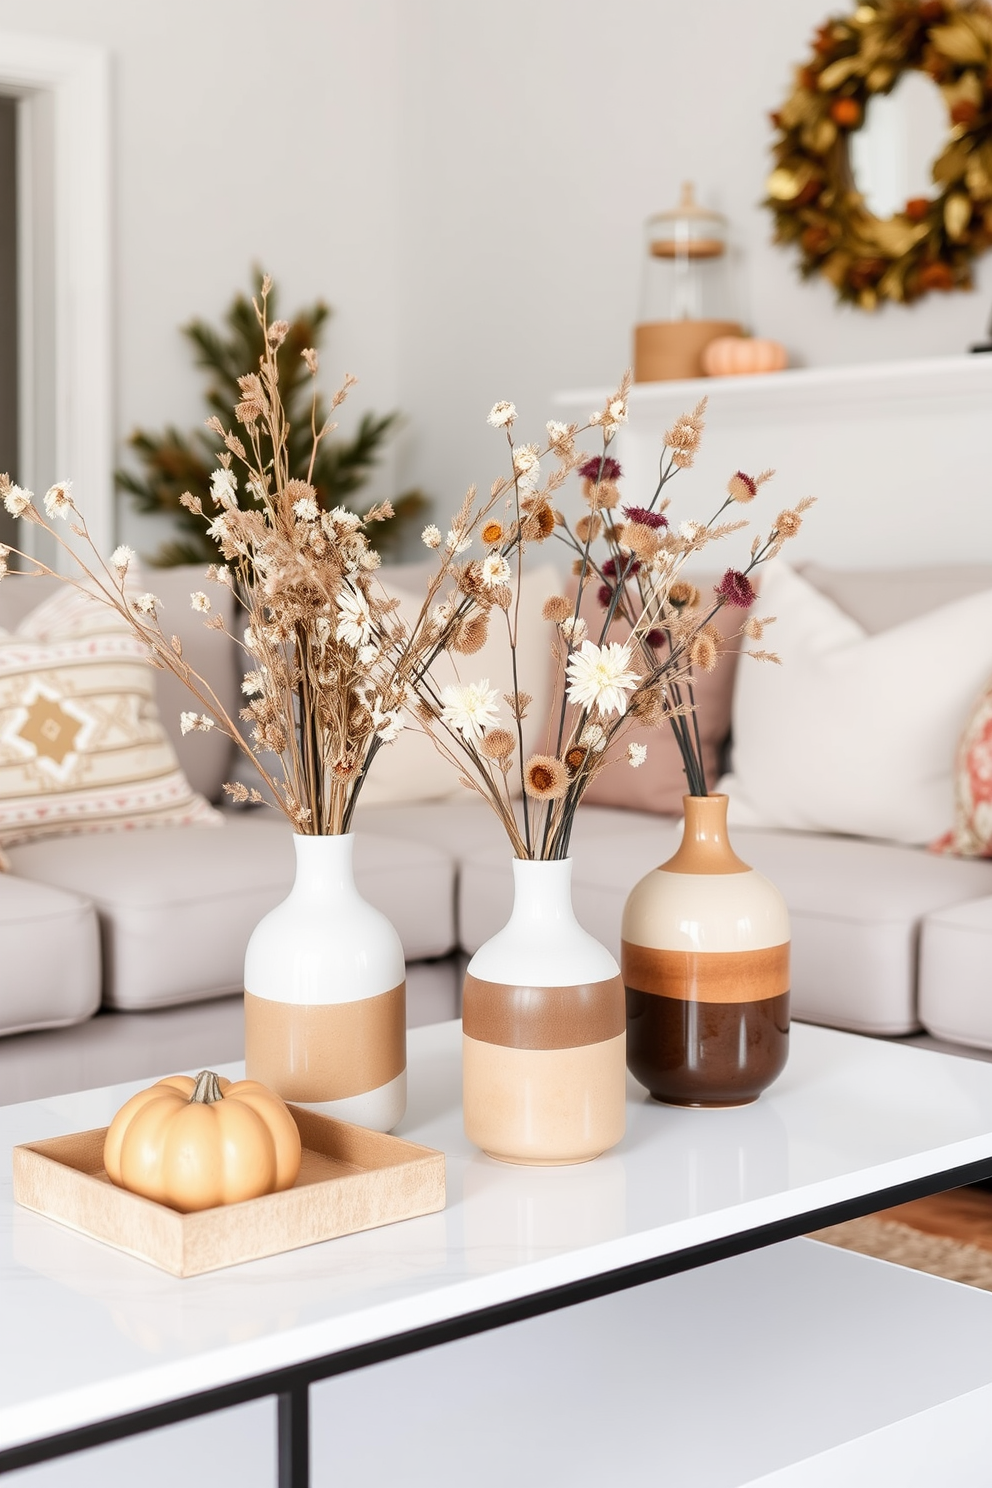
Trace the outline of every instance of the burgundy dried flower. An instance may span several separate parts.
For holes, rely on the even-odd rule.
[[[620,478],[622,471],[619,462],[609,456],[592,456],[578,468],[578,475],[593,482],[601,481],[614,483]]]
[[[617,573],[616,563],[615,559],[611,557],[604,561],[601,571],[605,577],[615,578]]]
[[[623,513],[629,521],[641,524],[655,530],[668,527],[668,520],[663,514],[639,507],[623,507]]]
[[[605,560],[601,569],[603,576],[608,579],[615,580],[618,576],[617,564],[615,559],[611,557]],[[637,574],[642,566],[638,559],[624,564],[622,571],[625,578],[629,578]]]
[[[597,597],[602,608],[607,609],[610,605],[612,601],[614,590],[607,584],[603,584],[598,588]]]
[[[660,650],[665,646],[667,639],[666,633],[662,630],[658,629],[653,629],[648,631],[645,637],[647,644],[655,650]]]
[[[726,604],[744,609],[749,608],[754,602],[756,595],[753,587],[747,576],[740,571],[728,569],[715,589],[716,594],[725,600]]]
[[[731,477],[727,487],[728,495],[734,500],[740,503],[750,502],[755,496],[758,488],[758,481],[739,470]]]

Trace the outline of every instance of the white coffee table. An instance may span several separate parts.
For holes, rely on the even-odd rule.
[[[400,1133],[444,1150],[449,1158],[446,1212],[183,1282],[11,1205],[9,1150],[16,1143],[106,1124],[134,1084],[0,1109],[0,1319],[0,1472],[265,1395],[279,1396],[282,1485],[306,1483],[309,1393],[312,1382],[622,1290],[790,1238],[811,1228],[992,1174],[992,1065],[796,1024],[789,1068],[757,1105],[739,1111],[693,1112],[660,1108],[630,1084],[627,1138],[614,1152],[587,1166],[557,1170],[515,1168],[495,1163],[473,1150],[460,1129],[459,1025],[445,1023],[410,1035],[410,1109]]]

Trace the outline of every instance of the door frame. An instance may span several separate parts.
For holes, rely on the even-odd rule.
[[[0,92],[18,98],[18,116],[19,480],[39,493],[56,479],[70,478],[95,545],[107,555],[115,534],[111,151],[110,57],[102,47],[44,37],[0,31]],[[45,534],[23,522],[23,546],[50,563],[56,556],[30,543]]]

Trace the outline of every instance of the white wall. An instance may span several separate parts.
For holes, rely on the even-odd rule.
[[[982,263],[976,295],[934,296],[911,311],[891,306],[874,316],[835,306],[829,285],[800,283],[792,255],[770,245],[769,215],[759,208],[771,132],[766,113],[780,102],[814,25],[835,7],[826,0],[611,0],[319,0],[173,0],[165,7],[140,0],[0,0],[0,27],[103,44],[114,56],[117,432],[201,417],[200,385],[177,327],[193,315],[216,317],[257,260],[278,276],[288,308],[322,293],[337,309],[329,333],[328,382],[347,368],[361,375],[353,409],[403,407],[410,422],[379,488],[421,481],[447,509],[471,479],[489,482],[500,454],[484,416],[495,398],[511,396],[539,431],[555,389],[608,383],[627,365],[639,294],[642,220],[674,200],[683,177],[695,177],[703,200],[727,212],[744,255],[749,318],[758,331],[784,339],[800,364],[844,363],[956,352],[982,335],[992,295],[992,257]],[[125,509],[123,534],[134,540],[135,520]]]
[[[330,386],[348,369],[361,376],[348,407],[384,411],[396,405],[396,35],[393,0],[282,0],[278,8],[263,0],[171,0],[161,7],[144,0],[0,0],[0,28],[103,44],[112,53],[115,139],[116,431],[121,441],[134,426],[193,425],[203,417],[200,377],[177,327],[195,316],[218,317],[237,288],[247,289],[251,264],[258,261],[277,278],[287,310],[322,294],[336,309],[327,335],[326,382]],[[146,549],[156,546],[156,533],[137,521],[123,501],[122,534]]]
[[[495,398],[511,397],[541,432],[551,390],[609,384],[631,360],[630,329],[637,317],[643,218],[674,203],[682,178],[695,178],[702,200],[727,212],[744,257],[751,324],[761,333],[784,340],[799,365],[849,363],[958,352],[982,337],[992,299],[992,254],[981,263],[977,294],[935,295],[913,309],[891,306],[875,315],[836,305],[830,285],[799,281],[794,255],[770,244],[771,218],[760,206],[772,132],[766,115],[786,96],[792,65],[804,59],[813,26],[839,8],[826,0],[611,0],[503,0],[497,5],[451,0],[414,0],[400,8],[403,96],[400,390],[412,418],[404,452],[410,474],[451,503],[471,478],[488,484],[501,451],[484,417]]]

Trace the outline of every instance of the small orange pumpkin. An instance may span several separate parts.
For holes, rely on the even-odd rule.
[[[708,343],[702,354],[702,366],[707,376],[749,375],[783,370],[788,364],[787,352],[782,344],[770,339],[728,336],[718,338]]]
[[[112,1183],[186,1213],[237,1202],[292,1187],[301,1163],[301,1139],[293,1117],[280,1097],[255,1080],[231,1082],[205,1070],[194,1079],[183,1075],[168,1077],[132,1097],[115,1116],[105,1138],[104,1167]]]

